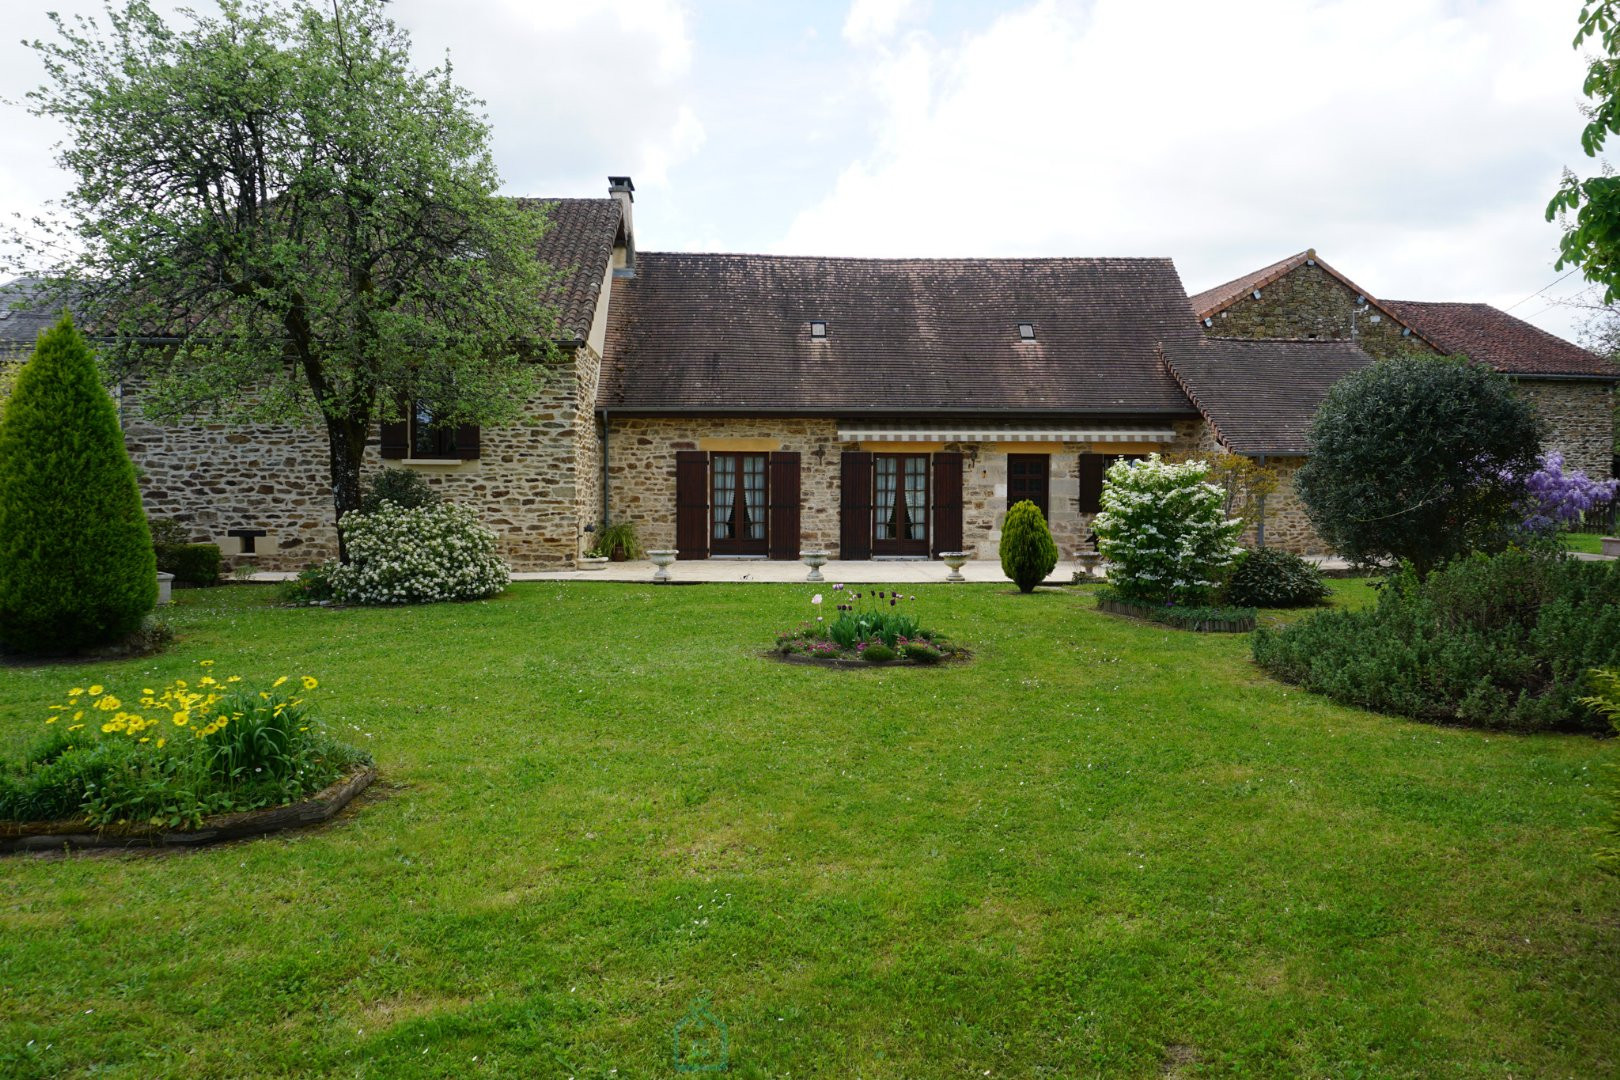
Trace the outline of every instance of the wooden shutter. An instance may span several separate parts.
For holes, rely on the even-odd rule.
[[[1092,514],[1100,511],[1104,477],[1109,460],[1107,456],[1093,453],[1082,453],[1078,458],[1079,488],[1078,511],[1083,514]]]
[[[934,496],[933,523],[934,554],[963,550],[963,456],[959,453],[935,453],[933,457],[933,492]]]
[[[455,439],[455,446],[456,456],[463,460],[478,460],[480,452],[480,428],[476,425],[461,425],[456,428]]]
[[[385,459],[403,459],[408,457],[409,441],[407,421],[402,420],[393,422],[383,422],[380,426],[380,456]]]
[[[703,559],[708,557],[709,502],[708,454],[702,451],[676,451],[676,546],[679,559]]]
[[[800,455],[796,452],[773,452],[769,460],[769,558],[777,560],[797,561],[801,534],[800,505],[801,500],[800,467]]]
[[[841,456],[840,497],[841,503],[840,560],[863,560],[871,557],[872,519],[872,454],[864,452],[844,452]]]

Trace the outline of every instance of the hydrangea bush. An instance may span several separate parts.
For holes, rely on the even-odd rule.
[[[1109,581],[1121,599],[1138,603],[1192,605],[1204,604],[1220,586],[1222,575],[1242,550],[1234,543],[1243,526],[1241,519],[1227,517],[1224,511],[1225,493],[1220,486],[1207,482],[1208,465],[1200,461],[1167,464],[1156,454],[1144,460],[1116,462],[1106,473],[1100,513],[1092,520],[1100,552],[1109,565]]]
[[[449,503],[404,507],[384,501],[372,513],[350,512],[340,522],[350,562],[332,567],[327,579],[334,598],[347,603],[372,604],[417,603],[485,598],[502,592],[510,581],[510,570],[496,552],[496,534],[479,524],[471,510]]]

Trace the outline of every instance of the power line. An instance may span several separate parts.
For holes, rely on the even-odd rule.
[[[1559,277],[1555,281],[1506,308],[1502,311],[1510,311],[1541,295],[1577,272],[1581,268],[1577,267]]]

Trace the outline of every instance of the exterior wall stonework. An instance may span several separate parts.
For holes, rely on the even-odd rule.
[[[1613,468],[1615,429],[1615,389],[1613,384],[1589,381],[1520,380],[1517,388],[1534,404],[1539,415],[1551,428],[1545,448],[1563,452],[1567,469],[1578,469],[1597,479],[1608,478]]]
[[[697,417],[611,418],[608,453],[612,519],[632,522],[647,548],[675,547],[675,451],[703,449],[710,440],[765,440],[782,451],[798,451],[801,462],[801,550],[825,549],[839,557],[840,531],[840,456],[843,451],[863,449],[860,443],[840,441],[834,419],[722,419]],[[917,444],[917,452],[938,449],[963,453],[963,545],[978,558],[996,558],[1007,505],[1007,454],[1049,452],[1049,526],[1066,558],[1088,537],[1090,516],[1079,513],[1078,460],[1082,444]],[[1164,449],[1192,449],[1205,426],[1200,420],[1175,421],[1176,440]],[[1096,453],[1119,453],[1122,448],[1097,443]]]
[[[319,428],[284,425],[156,424],[141,415],[139,383],[126,383],[120,395],[120,413],[128,449],[140,472],[143,499],[149,517],[179,519],[220,545],[235,562],[249,561],[262,570],[293,570],[337,556],[325,433]],[[582,511],[600,497],[593,405],[598,356],[586,347],[575,358],[575,366],[529,403],[520,422],[481,430],[479,459],[450,465],[409,464],[381,459],[375,427],[367,444],[363,479],[387,465],[417,471],[448,499],[469,507],[500,537],[500,552],[516,571],[566,568],[580,550],[584,524],[595,520],[600,510]],[[226,530],[245,527],[266,529],[251,560],[236,555],[240,547]],[[587,375],[589,397],[581,391]]]
[[[1211,336],[1253,339],[1287,339],[1354,340],[1370,355],[1383,358],[1411,351],[1436,352],[1418,336],[1402,337],[1403,326],[1373,307],[1355,317],[1352,336],[1352,317],[1356,293],[1319,266],[1301,265],[1262,289],[1258,301],[1248,294],[1211,318],[1213,325],[1205,330]]]

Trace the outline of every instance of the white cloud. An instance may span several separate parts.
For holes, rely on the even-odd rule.
[[[915,32],[893,47],[876,34],[859,37],[873,63],[866,94],[875,112],[873,138],[820,201],[802,210],[776,248],[781,251],[881,255],[1012,254],[1171,255],[1194,291],[1310,246],[1373,292],[1401,298],[1517,300],[1551,280],[1557,233],[1540,216],[1564,163],[1580,164],[1578,98],[1583,62],[1570,45],[1574,13],[1537,0],[1497,0],[1460,7],[1449,0],[1248,0],[1242,5],[1097,0],[1089,5],[1042,0],[1024,5],[949,43]]]
[[[892,37],[902,24],[915,18],[921,13],[924,5],[920,0],[852,0],[842,31],[844,38],[856,46],[876,45]]]

